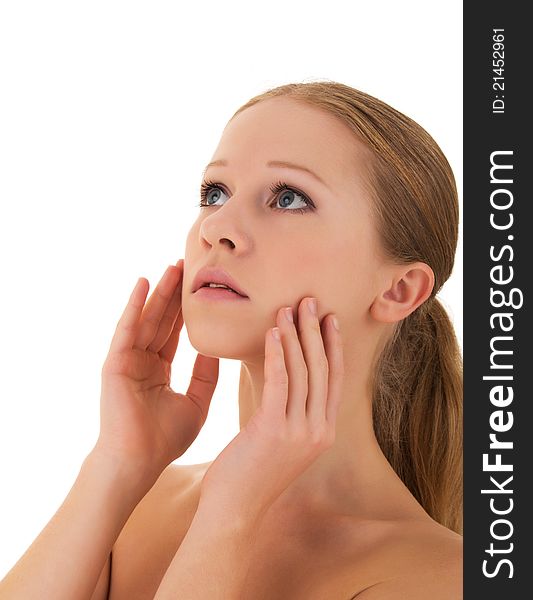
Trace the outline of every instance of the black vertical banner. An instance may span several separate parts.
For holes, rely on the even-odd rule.
[[[528,43],[532,36],[525,10],[527,3],[486,1],[464,5],[464,176],[463,199],[464,252],[464,585],[466,599],[512,599],[533,598],[532,529],[533,495],[533,401],[528,378],[533,375],[533,354],[530,347],[532,331],[530,310],[533,236],[529,229],[529,206],[533,199],[529,179],[533,174],[531,119],[526,103],[531,104],[527,89],[530,85],[532,52]]]

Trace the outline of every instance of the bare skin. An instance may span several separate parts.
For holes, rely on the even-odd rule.
[[[211,161],[225,160],[228,164],[208,167],[205,176],[218,185],[207,191],[213,205],[202,208],[188,235],[185,255],[182,310],[191,344],[204,355],[240,359],[239,418],[241,431],[260,407],[264,385],[264,333],[266,328],[279,325],[285,351],[299,330],[306,297],[318,299],[318,318],[324,330],[328,316],[335,313],[340,323],[344,358],[344,375],[334,443],[285,489],[270,507],[257,534],[264,536],[264,549],[290,532],[297,539],[313,539],[313,531],[323,540],[336,538],[348,525],[353,535],[348,556],[387,531],[415,531],[414,540],[440,540],[447,540],[452,557],[462,553],[462,538],[433,521],[394,472],[378,445],[372,426],[370,378],[373,360],[391,332],[392,325],[410,314],[429,297],[435,281],[431,267],[421,262],[405,265],[391,264],[384,259],[370,215],[365,166],[368,159],[367,151],[340,122],[322,111],[278,97],[245,110],[227,125]],[[195,299],[190,286],[197,271],[206,264],[220,265],[232,275],[250,298],[246,304],[209,303]],[[315,211],[295,214],[293,209],[305,206],[301,196],[290,192],[272,193],[268,186],[279,179],[305,193],[315,203]],[[283,160],[307,167],[320,176],[325,185],[304,172],[265,165],[270,160]],[[256,567],[258,588],[271,576],[259,551]],[[292,307],[294,324],[282,319],[281,307]],[[386,577],[387,553],[376,571]],[[410,563],[416,571],[422,563],[423,550],[418,560]],[[302,558],[302,547],[298,544],[296,563]],[[285,354],[289,372],[291,368],[290,352]],[[304,551],[313,553],[313,543]],[[308,362],[309,373],[315,367]],[[286,195],[285,205],[279,202]]]
[[[436,598],[435,581],[446,598],[458,597],[461,581],[462,537],[433,522],[393,471],[378,445],[372,428],[369,380],[372,360],[394,323],[416,309],[429,296],[434,282],[432,270],[422,262],[407,266],[390,265],[383,259],[370,221],[364,181],[365,152],[342,126],[321,113],[278,99],[246,110],[227,126],[212,160],[225,158],[230,166],[210,168],[205,175],[222,186],[213,197],[214,206],[202,209],[187,238],[182,289],[182,313],[191,343],[202,355],[237,359],[242,361],[239,398],[241,432],[261,407],[264,387],[265,331],[276,324],[280,329],[289,379],[289,399],[298,373],[290,349],[301,343],[310,375],[318,366],[309,357],[309,342],[303,334],[307,298],[315,297],[325,346],[328,338],[328,321],[334,313],[340,321],[344,359],[342,398],[336,420],[334,442],[273,501],[257,526],[243,598],[347,599],[356,595],[363,600],[398,597],[399,592],[416,599],[414,591]],[[142,587],[145,591],[138,598],[151,598],[184,538],[199,503],[205,475],[213,463],[189,466],[171,465],[136,510],[114,547],[113,599],[121,600]],[[205,265],[220,265],[230,273],[251,299],[245,304],[209,303],[195,298],[190,287],[198,270]],[[316,213],[286,215],[270,208],[282,194],[273,195],[267,187],[279,178],[305,192],[317,206]],[[314,169],[334,190],[329,192],[300,172],[264,167],[267,160],[288,160]],[[293,307],[294,324],[284,319],[283,307]],[[293,205],[302,206],[301,197],[293,196]]]
[[[277,98],[245,111],[227,126],[213,158],[229,160],[228,167],[216,166],[217,192],[227,194],[227,200],[202,209],[187,238],[186,259],[169,268],[147,302],[147,280],[139,280],[119,322],[102,372],[101,433],[63,505],[18,563],[0,583],[1,593],[29,597],[86,597],[94,589],[92,600],[106,599],[111,546],[113,550],[111,599],[132,598],[208,597],[273,598],[391,600],[398,597],[444,599],[460,597],[462,538],[432,521],[392,470],[373,436],[369,382],[373,359],[395,323],[424,303],[433,288],[433,273],[426,264],[392,265],[383,260],[372,225],[365,182],[365,151],[340,124],[320,111]],[[239,390],[240,432],[212,463],[187,467],[169,464],[184,453],[202,428],[217,381],[219,356],[242,361]],[[250,297],[245,303],[218,303],[195,298],[190,287],[198,269],[207,264],[225,268]],[[170,388],[170,369],[184,322],[198,354],[188,390],[183,395]],[[286,215],[303,197],[289,191],[273,194],[267,189],[275,177],[305,192],[316,208],[311,213]],[[265,168],[266,160],[286,160],[314,169],[327,183],[320,187],[301,172]],[[309,298],[318,299],[318,316],[308,311]],[[271,327],[279,326],[281,341],[273,342]],[[284,306],[293,308],[294,322],[285,318]],[[276,212],[271,206],[283,197],[285,205]],[[340,320],[340,332],[333,327],[333,314]],[[85,515],[95,513],[90,524]]]
[[[287,521],[280,514],[263,520],[256,534],[256,542],[252,551],[252,564],[242,597],[263,600],[286,597],[296,600],[347,600],[364,590],[375,592],[382,581],[394,581],[394,590],[398,592],[400,582],[414,578],[421,589],[434,585],[435,577],[442,583],[443,598],[456,598],[449,590],[459,590],[461,584],[462,538],[439,525],[419,521],[360,522],[350,515],[324,516],[313,520]],[[211,462],[200,465],[171,465],[137,507],[113,547],[112,600],[148,600],[153,598],[163,576],[185,536],[198,505],[202,479]],[[407,593],[406,597],[417,597]]]
[[[239,417],[241,430],[260,406],[264,380],[264,330],[275,324],[280,307],[292,307],[297,328],[301,300],[306,297],[317,297],[319,321],[332,312],[337,315],[342,333],[345,373],[334,444],[285,490],[272,512],[293,513],[296,520],[315,510],[352,515],[359,519],[428,518],[390,466],[376,440],[372,427],[370,379],[372,360],[396,321],[403,319],[429,297],[434,281],[432,270],[424,263],[400,266],[388,264],[383,258],[369,212],[369,196],[365,188],[366,150],[341,123],[326,113],[283,98],[273,98],[246,110],[228,124],[211,160],[226,159],[229,166],[210,166],[205,175],[220,185],[223,191],[211,192],[213,206],[202,208],[188,236],[184,266],[183,315],[191,344],[204,355],[239,359],[242,363],[239,391]],[[234,277],[251,299],[245,304],[207,303],[190,294],[194,274],[206,264],[219,264]],[[297,213],[293,209],[305,206],[300,196],[285,192],[272,195],[267,186],[279,179],[305,192],[317,207],[313,212]],[[326,182],[327,188],[304,172],[264,166],[270,160],[285,160],[310,168]],[[274,211],[284,193],[292,200],[284,212]],[[281,320],[282,340],[289,340],[293,325]]]

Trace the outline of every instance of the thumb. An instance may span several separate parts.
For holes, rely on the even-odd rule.
[[[210,404],[218,381],[219,369],[219,357],[209,357],[198,353],[196,358],[190,383],[186,393],[186,397],[196,404],[199,408],[205,423],[208,413]]]

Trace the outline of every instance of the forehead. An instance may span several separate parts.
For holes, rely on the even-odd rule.
[[[271,160],[282,160],[300,164],[314,171],[339,193],[347,185],[351,185],[361,177],[364,163],[369,159],[370,153],[345,123],[325,110],[300,101],[283,97],[278,97],[262,101],[238,114],[226,125],[212,160],[222,158],[240,166],[251,168],[264,165]]]

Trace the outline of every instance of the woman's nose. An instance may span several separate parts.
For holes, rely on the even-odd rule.
[[[250,239],[249,235],[243,228],[242,223],[233,219],[229,219],[226,215],[221,215],[219,210],[216,214],[211,215],[202,222],[199,229],[200,243],[213,247],[220,245],[225,246],[234,251],[246,252],[250,245]]]

